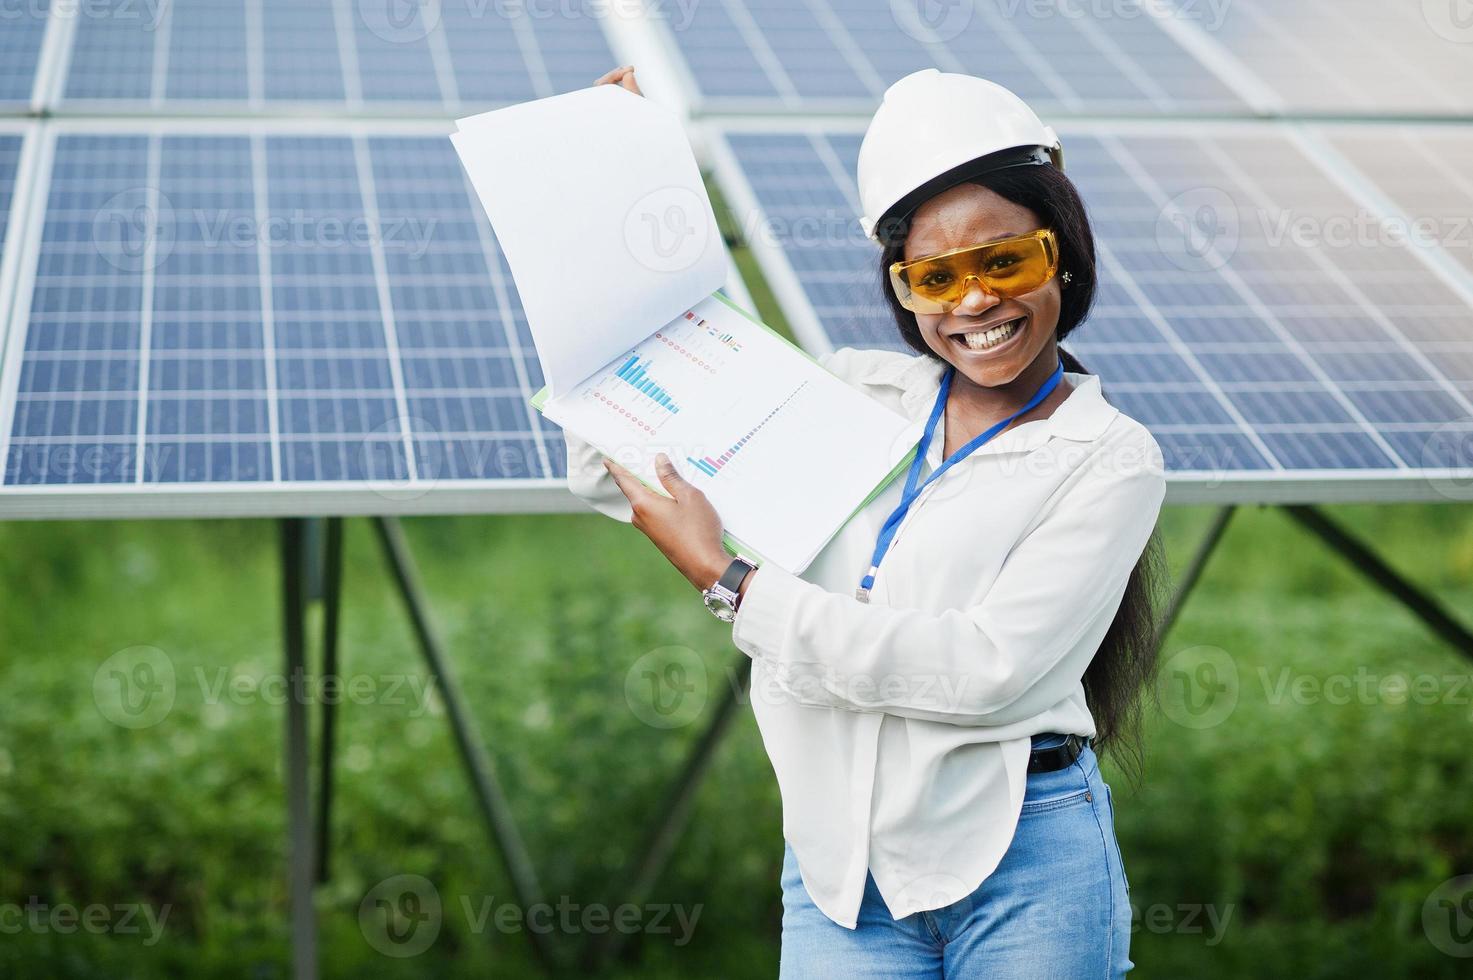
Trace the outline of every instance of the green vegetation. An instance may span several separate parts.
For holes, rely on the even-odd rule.
[[[10,928],[0,941],[0,975],[21,977],[286,976],[287,961],[281,699],[269,680],[281,669],[274,527],[268,521],[0,525],[0,686],[0,905],[138,905],[169,912],[155,943],[141,914],[133,932]],[[1131,948],[1139,976],[1454,977],[1468,962],[1441,953],[1423,928],[1422,905],[1441,882],[1473,870],[1470,665],[1272,508],[1240,511],[1166,648],[1166,656],[1229,657],[1240,682],[1235,710],[1219,724],[1199,730],[1153,714],[1143,786],[1114,782],[1121,841],[1142,923]],[[656,647],[680,646],[705,665],[709,703],[739,656],[688,586],[633,529],[595,515],[415,520],[408,524],[444,636],[550,895],[583,905],[613,899],[605,890],[653,815],[660,791],[700,724],[661,729],[641,722],[639,686],[626,696],[629,669]],[[424,673],[366,524],[349,522],[343,671],[361,686],[341,707],[333,878],[317,895],[325,977],[532,976],[524,938],[476,917],[512,900],[474,809],[437,700],[416,695]],[[619,976],[768,977],[776,974],[781,846],[778,794],[749,709],[744,707],[698,798],[692,822],[651,901],[701,910],[688,946],[675,946],[680,930],[650,935],[621,963]],[[1458,612],[1473,609],[1473,526],[1464,507],[1332,507],[1329,511]],[[358,906],[379,881],[409,873],[430,879],[445,905],[442,928],[428,951],[407,960],[382,956],[365,938]],[[174,673],[172,709],[149,727],[125,728],[93,684],[105,659],[141,644],[163,652]],[[1161,528],[1178,567],[1210,515],[1206,508],[1168,508]],[[1434,677],[1436,702],[1415,692],[1402,700],[1382,679]]]

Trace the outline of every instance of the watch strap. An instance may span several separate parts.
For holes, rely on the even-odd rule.
[[[735,594],[747,573],[757,567],[753,562],[741,555],[736,555],[718,580],[717,585],[731,593]]]

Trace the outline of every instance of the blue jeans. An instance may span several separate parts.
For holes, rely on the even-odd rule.
[[[1134,966],[1128,957],[1132,921],[1128,887],[1114,830],[1111,791],[1100,775],[1095,754],[1087,746],[1072,765],[1054,772],[1030,774],[1015,836],[998,867],[973,894],[955,904],[894,920],[870,875],[867,880],[856,929],[850,930],[829,920],[812,902],[803,885],[791,846],[786,847],[782,876],[783,909],[780,977],[784,980],[914,980],[948,978],[986,978],[990,980],[1072,980],[1120,977]]]

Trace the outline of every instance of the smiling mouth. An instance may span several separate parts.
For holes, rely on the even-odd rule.
[[[1027,315],[1023,315],[980,330],[959,332],[948,335],[948,339],[969,351],[976,352],[990,351],[1004,346],[1021,334],[1026,326]]]

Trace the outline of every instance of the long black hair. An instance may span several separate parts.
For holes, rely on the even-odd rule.
[[[1095,746],[1109,753],[1130,779],[1138,778],[1141,766],[1140,724],[1142,697],[1154,678],[1157,658],[1157,595],[1167,571],[1159,535],[1154,530],[1130,577],[1111,626],[1082,678],[1087,700],[1096,725]],[[1062,290],[1056,337],[1060,342],[1084,321],[1095,297],[1097,277],[1094,238],[1083,201],[1072,181],[1061,171],[1049,165],[1027,165],[994,171],[968,179],[1034,212],[1059,240],[1059,269],[1071,273],[1067,287]],[[906,344],[919,353],[943,360],[924,340],[914,314],[901,305],[889,285],[889,266],[902,258],[908,219],[895,224],[891,243],[882,250],[879,267],[880,286]],[[1057,351],[1066,372],[1092,373],[1060,344]]]

